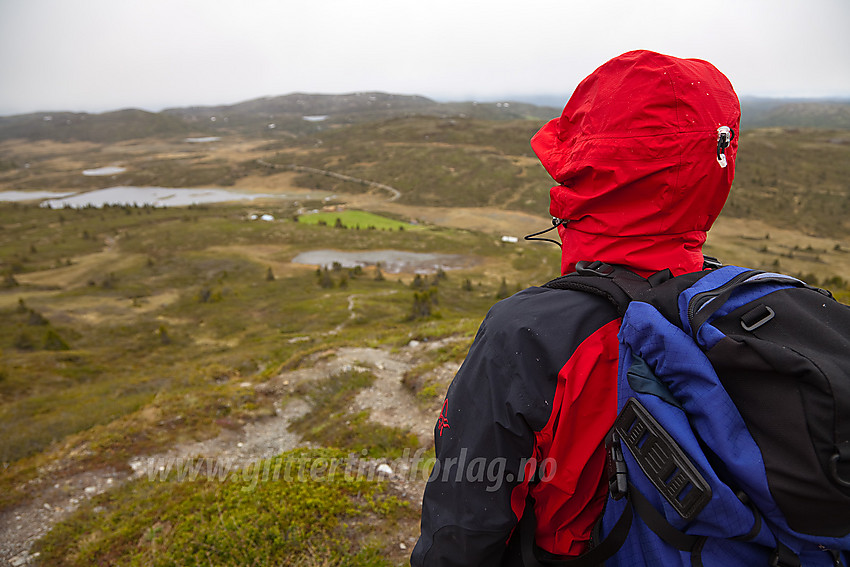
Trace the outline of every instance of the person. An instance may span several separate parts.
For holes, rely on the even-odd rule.
[[[543,556],[574,557],[585,552],[607,496],[604,438],[616,418],[619,316],[604,298],[578,291],[530,287],[494,305],[482,323],[467,356],[449,388],[434,434],[436,460],[422,500],[421,534],[411,556],[411,566],[522,565],[517,525],[526,512],[536,516],[535,545]],[[708,231],[724,205],[734,176],[740,106],[730,81],[710,63],[641,50],[625,53],[603,64],[578,85],[559,118],[549,121],[531,140],[532,149],[558,185],[552,188],[550,209],[562,243],[561,273],[571,273],[581,259],[623,265],[644,276],[669,268],[674,276],[703,269],[702,247]]]

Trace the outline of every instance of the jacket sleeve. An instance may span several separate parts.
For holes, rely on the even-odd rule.
[[[582,325],[571,325],[562,317],[569,313],[576,314],[600,303],[582,293],[531,287],[495,305],[484,320],[464,362],[449,388],[440,418],[435,429],[436,461],[423,496],[421,535],[412,553],[411,566],[452,566],[499,565],[507,549],[507,543],[523,510],[528,461],[536,456],[536,433],[543,429],[550,417],[558,374],[574,350],[570,345],[581,338],[570,336],[584,333],[578,327],[598,328],[594,320]],[[603,306],[603,319],[611,319],[610,310]],[[567,299],[554,309],[552,299]],[[564,331],[565,327],[576,327],[575,331]]]

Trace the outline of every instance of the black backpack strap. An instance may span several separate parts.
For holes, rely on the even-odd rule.
[[[630,530],[634,513],[631,502],[627,501],[626,506],[620,517],[606,537],[597,543],[587,552],[577,557],[566,559],[561,559],[540,557],[536,551],[535,543],[536,519],[534,512],[533,499],[529,494],[523,515],[519,522],[520,540],[523,563],[524,567],[597,567],[603,565],[605,561],[613,556],[622,546]]]
[[[616,307],[619,315],[623,316],[630,302],[640,297],[653,287],[673,277],[669,270],[658,272],[649,278],[645,278],[631,271],[624,267],[597,261],[592,262],[582,261],[576,264],[576,272],[559,277],[548,282],[543,287],[558,289],[571,289],[594,294],[605,298]]]

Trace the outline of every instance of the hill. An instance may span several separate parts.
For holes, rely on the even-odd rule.
[[[99,114],[61,112],[51,113],[46,112],[5,117],[0,117],[0,140],[17,139],[69,141],[82,141],[106,143],[138,138],[183,136],[191,133],[191,126],[184,121],[161,113],[153,113],[135,109],[126,109]]]
[[[528,120],[542,122],[558,115],[561,107],[512,101],[496,102],[438,102],[422,96],[369,92],[337,95],[296,93],[280,96],[259,98],[230,105],[171,108],[157,113],[128,109],[98,114],[56,112],[0,117],[0,140],[18,139],[97,142],[106,143],[139,138],[237,135],[266,139],[281,139],[314,134],[340,126],[419,116],[497,121]],[[850,101],[765,99],[743,98],[742,103],[742,128],[784,127],[850,129]]]
[[[741,99],[742,113],[742,129],[773,127],[844,129],[850,129],[850,100],[774,99],[746,98]]]
[[[418,115],[439,117],[460,116],[486,120],[547,119],[558,114],[556,109],[517,102],[480,103],[470,102],[439,103],[424,97],[370,92],[336,95],[295,93],[283,96],[260,98],[232,105],[174,108],[155,113],[132,109],[96,114],[61,112],[45,112],[4,117],[0,117],[0,140],[18,139],[97,142],[106,143],[140,138],[190,136],[213,136],[232,134],[263,138],[277,138],[315,133],[332,127],[392,118]]]

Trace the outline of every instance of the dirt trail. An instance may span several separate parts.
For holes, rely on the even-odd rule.
[[[312,173],[334,178],[344,181],[356,183],[387,192],[390,196],[389,201],[397,201],[403,194],[397,189],[388,185],[374,181],[359,178],[327,170],[320,169],[292,164],[287,165],[283,164],[275,164],[262,159],[257,159],[256,162],[267,167],[302,173]]]
[[[402,349],[349,347],[318,353],[305,363],[307,367],[282,373],[266,382],[255,384],[245,381],[242,386],[274,398],[276,415],[246,424],[241,430],[226,430],[213,439],[177,445],[162,454],[135,457],[128,463],[134,474],[109,470],[87,471],[54,484],[47,483],[44,489],[30,501],[0,514],[0,563],[17,567],[31,563],[37,557],[30,554],[31,546],[56,523],[67,517],[87,499],[111,489],[133,478],[157,479],[160,468],[191,458],[215,459],[239,467],[299,447],[310,446],[289,429],[289,424],[310,410],[308,403],[296,393],[299,385],[328,377],[351,368],[365,368],[377,377],[372,385],[359,393],[349,409],[353,411],[369,410],[371,419],[384,425],[408,429],[418,437],[422,447],[428,446],[439,410],[429,411],[422,409],[401,381],[405,372],[420,362],[429,350],[438,348],[458,339],[449,339],[421,343],[413,341]],[[369,464],[389,481],[393,490],[417,507],[420,502],[425,479],[412,477],[406,468],[388,469],[381,460]],[[406,535],[399,544],[402,548],[413,545],[412,535]],[[449,377],[457,368],[449,365],[441,370]]]

